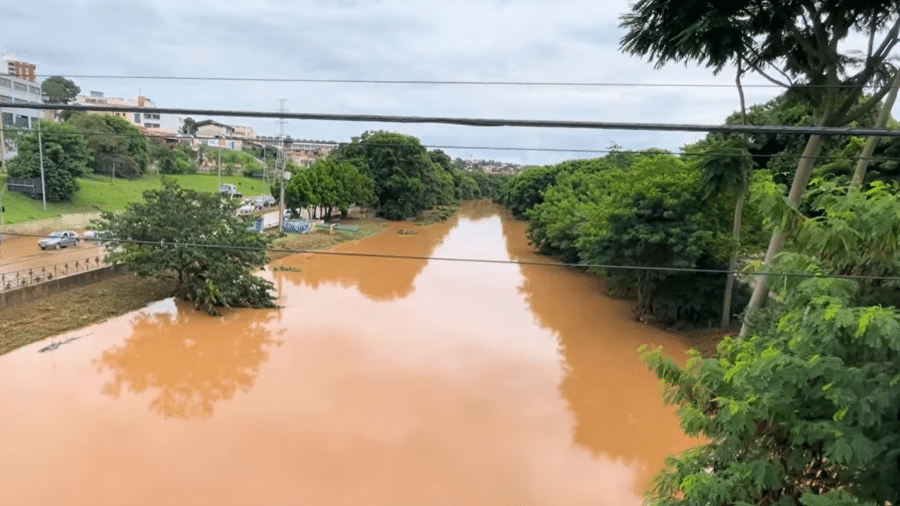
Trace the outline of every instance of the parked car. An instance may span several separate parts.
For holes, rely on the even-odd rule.
[[[71,245],[77,245],[79,241],[78,235],[73,231],[54,231],[48,235],[48,237],[42,239],[38,242],[39,246],[42,250],[51,249],[58,249],[62,247],[67,247]]]
[[[252,213],[256,208],[254,204],[248,201],[242,204],[237,210],[237,215],[246,215]]]
[[[263,209],[274,206],[277,202],[273,196],[269,195],[260,195],[252,199],[252,202],[257,209]]]

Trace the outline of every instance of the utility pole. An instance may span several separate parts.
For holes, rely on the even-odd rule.
[[[6,173],[5,148],[5,137],[4,135],[6,126],[3,121],[3,117],[2,108],[0,108],[0,170]]]
[[[115,163],[113,160],[112,164],[111,181],[112,184],[114,182],[115,174]]]
[[[221,142],[220,140],[218,141],[217,152],[218,157],[217,164],[218,180],[218,184],[217,191],[219,186],[220,188],[221,186]]]
[[[284,195],[285,193],[284,188],[285,184],[284,177],[284,168],[286,160],[283,147],[280,153],[281,153],[281,170],[279,176],[279,187],[280,191],[279,208],[279,232],[282,230],[284,214]],[[277,161],[276,163],[276,169],[277,167]]]
[[[42,144],[41,127],[41,122],[42,121],[38,120],[38,136],[39,152],[40,166],[41,182],[42,194],[43,210],[46,211],[46,199],[45,180],[43,158]]]

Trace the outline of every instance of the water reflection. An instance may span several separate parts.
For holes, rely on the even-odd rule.
[[[133,320],[133,331],[123,344],[103,352],[97,363],[99,371],[109,370],[114,377],[103,386],[103,394],[118,398],[124,388],[135,393],[149,392],[154,396],[149,406],[151,411],[168,418],[198,418],[211,416],[215,402],[231,399],[238,390],[248,392],[252,386],[260,365],[267,360],[269,348],[282,343],[274,338],[268,324],[276,315],[276,311],[239,311],[224,318],[212,318],[188,305],[171,305],[172,311],[139,313]]]
[[[308,287],[314,290],[323,285],[336,284],[344,288],[356,287],[359,292],[376,301],[388,301],[405,298],[412,292],[415,280],[429,261],[406,259],[401,260],[367,257],[340,256],[340,262],[317,262],[313,267],[308,260],[316,255],[299,255],[285,258],[280,264],[288,267],[301,268],[302,272],[277,271],[272,274],[277,284],[285,279],[296,285]],[[382,234],[366,239],[365,253],[376,255],[416,255],[428,258],[443,241],[447,235],[458,223],[459,217],[455,215],[446,221],[425,227],[415,226],[409,223],[394,223]],[[353,252],[358,250],[356,243],[347,243],[335,247],[333,251]],[[400,233],[413,230],[412,234]]]
[[[684,347],[666,334],[633,321],[630,302],[604,298],[602,280],[573,269],[531,265],[520,265],[524,278],[520,290],[541,326],[550,330],[557,336],[565,370],[559,389],[575,418],[574,442],[591,451],[595,457],[605,455],[617,460],[638,463],[640,470],[637,487],[641,489],[647,485],[665,457],[695,443],[685,436],[674,419],[673,411],[660,406],[659,388],[654,376],[641,364],[636,349],[643,344],[663,344],[668,353],[677,355],[684,352]],[[526,224],[504,213],[503,232],[510,258],[517,261],[551,261],[534,253],[524,236]],[[661,418],[672,422],[660,423]]]

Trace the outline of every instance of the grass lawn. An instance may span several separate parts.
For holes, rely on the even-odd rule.
[[[160,177],[148,175],[134,181],[130,181],[118,179],[113,181],[106,177],[92,175],[78,180],[80,188],[69,202],[57,203],[47,203],[47,211],[42,210],[42,202],[21,194],[7,191],[2,194],[2,200],[5,211],[5,223],[16,223],[60,216],[64,214],[92,212],[103,210],[123,210],[127,203],[142,200],[143,191],[160,187]],[[196,175],[178,175],[166,176],[176,181],[184,188],[199,191],[217,191],[218,177],[214,174],[198,174]],[[269,193],[269,187],[261,180],[238,176],[223,176],[220,182],[234,184],[246,197]],[[5,187],[7,175],[0,175],[0,186]]]

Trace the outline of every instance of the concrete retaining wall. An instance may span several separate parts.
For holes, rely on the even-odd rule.
[[[93,270],[55,279],[37,284],[23,287],[0,293],[0,306],[11,306],[18,303],[31,301],[57,292],[88,285],[116,276],[125,272],[124,265],[117,265],[98,268]]]

